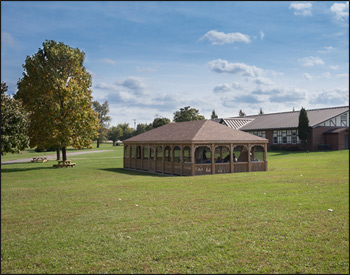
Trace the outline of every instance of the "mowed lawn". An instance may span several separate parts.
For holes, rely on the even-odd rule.
[[[299,153],[268,152],[269,172],[242,173],[188,177],[170,177],[122,170],[122,148],[103,144],[101,149],[112,150],[101,153],[68,157],[78,165],[74,168],[62,169],[51,168],[55,162],[1,165],[1,273],[316,273],[349,274],[349,151]]]

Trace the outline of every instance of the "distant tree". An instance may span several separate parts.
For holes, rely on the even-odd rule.
[[[306,146],[307,142],[309,127],[309,121],[306,110],[303,108],[301,108],[299,115],[298,131],[298,135],[302,143],[303,149],[306,150]]]
[[[28,131],[29,123],[29,115],[24,109],[20,101],[16,100],[8,95],[5,94],[8,88],[5,82],[1,82],[1,155],[5,155],[7,153],[18,153],[28,147],[29,143]]]
[[[262,109],[263,108],[260,108],[259,115],[263,115],[264,113]]]
[[[175,112],[174,115],[173,121],[175,122],[192,121],[200,120],[204,120],[205,118],[204,116],[199,114],[199,110],[194,108],[190,108],[190,106],[186,106],[188,107],[180,108],[180,110]]]
[[[44,148],[50,148],[54,146],[61,149],[63,160],[66,160],[66,147],[71,145],[74,148],[82,148],[90,146],[97,133],[99,125],[97,115],[92,108],[91,83],[92,85],[91,76],[86,70],[83,64],[85,57],[85,53],[76,48],[72,48],[62,42],[58,43],[52,40],[43,42],[43,48],[39,49],[37,53],[32,56],[27,56],[24,66],[23,78],[18,81],[18,91],[15,96],[16,99],[22,100],[25,109],[30,112],[30,124],[29,129],[30,147],[38,146]]]
[[[246,115],[241,109],[239,112],[239,116],[241,117],[245,117]]]
[[[156,117],[152,123],[152,128],[157,128],[164,125],[169,123],[171,122],[170,119],[163,117],[157,117],[157,119]]]
[[[216,113],[215,114],[215,110],[213,110],[211,115],[211,119],[217,119],[218,117]]]
[[[136,130],[134,131],[133,135],[138,135],[143,133],[151,129],[152,128],[152,124],[148,124],[144,123],[146,124],[139,123],[141,124],[137,124]]]
[[[98,115],[99,122],[100,126],[98,133],[99,134],[96,140],[97,140],[97,148],[99,148],[100,141],[102,143],[106,138],[105,132],[103,129],[108,127],[109,125],[108,123],[111,119],[111,117],[107,115],[109,112],[109,106],[108,101],[105,101],[102,105],[97,101],[93,101],[92,103],[95,111]]]
[[[130,127],[128,123],[120,123],[122,124],[118,124],[117,127],[120,127],[122,129],[122,133],[121,140],[124,140],[129,138],[133,136],[134,130],[134,129]]]
[[[108,130],[108,134],[107,135],[108,139],[112,140],[113,142],[113,146],[115,146],[115,142],[120,139],[121,139],[121,138],[123,134],[123,129],[120,127],[112,126],[114,127],[112,127]]]

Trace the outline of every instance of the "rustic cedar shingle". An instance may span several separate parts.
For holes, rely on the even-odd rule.
[[[267,143],[268,139],[261,138],[244,132],[239,130],[233,129],[210,120],[198,120],[200,121],[181,122],[168,124],[133,137],[126,140],[123,142],[205,142],[209,141],[222,142],[234,142],[239,141],[247,143],[252,142]]]

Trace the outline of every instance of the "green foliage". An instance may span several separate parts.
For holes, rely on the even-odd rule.
[[[129,127],[129,124],[127,123],[121,123],[116,126],[119,127],[122,129],[122,133],[121,140],[124,140],[129,138],[133,136],[134,130],[133,128]]]
[[[262,109],[263,108],[260,108],[259,115],[263,115],[264,113]]]
[[[176,122],[193,121],[200,120],[204,120],[205,118],[204,116],[199,114],[199,110],[194,108],[190,108],[190,106],[186,106],[188,107],[180,108],[180,110],[175,112],[174,115],[173,121]]]
[[[139,123],[141,124],[137,124],[136,130],[134,131],[133,135],[138,135],[143,133],[151,129],[152,129],[152,124],[148,124],[144,123],[146,124]]]
[[[163,117],[157,117],[157,119],[156,117],[152,123],[152,127],[153,129],[167,124],[171,122],[170,119]]]
[[[24,109],[20,101],[16,100],[5,94],[8,88],[5,82],[1,82],[1,155],[8,153],[19,153],[20,150],[24,150],[29,144],[28,130],[29,124],[29,115]]]
[[[306,110],[303,108],[302,107],[299,114],[298,131],[298,135],[303,145],[305,151],[306,147],[306,143],[308,138],[309,126],[309,121]]]
[[[217,119],[218,117],[218,116],[215,112],[215,110],[213,110],[211,115],[211,119]]]
[[[85,56],[85,53],[76,48],[72,48],[62,42],[58,43],[52,40],[46,40],[36,54],[27,57],[23,66],[24,70],[23,76],[18,82],[18,91],[14,98],[23,100],[24,107],[30,112],[30,118],[31,122],[29,127],[30,147],[41,146],[39,147],[48,148],[54,146],[65,148],[71,145],[75,148],[81,148],[90,146],[92,139],[96,137],[99,126],[97,114],[92,110],[91,81],[91,76],[86,70],[83,64]]]

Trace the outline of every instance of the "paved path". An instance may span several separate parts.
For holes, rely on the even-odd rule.
[[[34,158],[32,156],[31,158],[27,158],[12,160],[1,162],[1,165],[8,164],[23,163],[32,162],[30,161]],[[70,156],[80,155],[85,154],[93,153],[97,153],[109,151],[114,151],[112,150],[99,150],[97,151],[83,151],[79,152],[67,153],[67,157]],[[51,154],[53,155],[39,156],[41,157],[45,157],[49,160],[56,160],[56,154]]]

